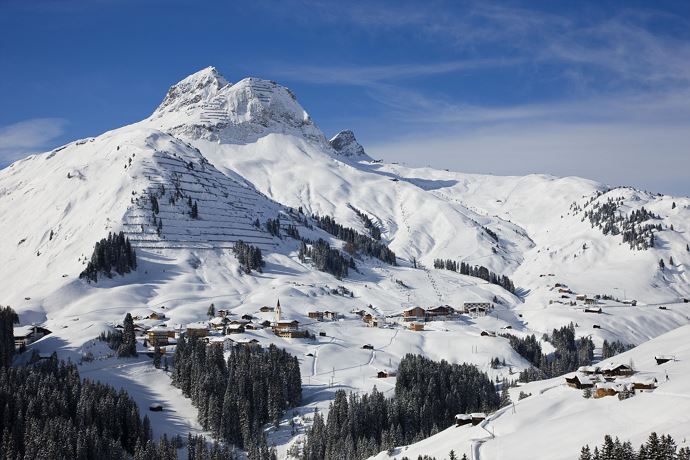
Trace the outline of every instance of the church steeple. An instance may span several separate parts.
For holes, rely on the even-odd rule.
[[[280,322],[281,318],[281,308],[279,299],[278,299],[275,311],[275,321],[276,325]]]

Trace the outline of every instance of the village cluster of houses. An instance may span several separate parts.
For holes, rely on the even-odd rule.
[[[549,300],[550,304],[554,303],[567,304],[571,306],[576,306],[578,303],[586,305],[584,311],[587,313],[601,313],[602,311],[601,307],[598,307],[600,295],[593,296],[589,296],[585,294],[578,294],[574,292],[566,285],[562,283],[555,283],[551,290],[556,290],[559,295],[559,299],[566,299],[564,300]],[[623,300],[622,303],[633,306],[637,305],[637,300]],[[572,298],[573,294],[575,297],[573,301]]]
[[[657,379],[654,377],[646,377],[637,375],[633,368],[629,365],[625,364],[612,364],[604,367],[594,366],[586,366],[580,367],[575,375],[571,377],[565,377],[566,384],[572,388],[581,389],[591,389],[593,398],[599,398],[609,396],[614,396],[626,391],[651,391],[655,389],[657,385]]]

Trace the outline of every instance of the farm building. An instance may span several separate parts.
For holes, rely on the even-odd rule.
[[[312,311],[308,312],[308,316],[311,320],[312,319],[320,321],[323,320],[324,316],[324,313],[320,311]]]
[[[43,327],[34,325],[28,325],[24,326],[14,327],[14,339],[15,347],[19,347],[26,346],[47,335],[51,333],[51,331]]]
[[[260,308],[260,312],[265,313],[274,312],[274,308],[272,307],[267,306],[263,306]]]
[[[658,380],[654,377],[647,377],[645,378],[639,377],[632,379],[632,385],[635,390],[654,390],[657,386]]]
[[[453,308],[447,305],[441,305],[443,306],[431,307],[427,308],[426,312],[426,316],[427,320],[432,320],[437,319],[441,320],[446,319],[453,316],[455,312]]]
[[[409,329],[413,331],[423,331],[424,329],[424,323],[422,322],[414,321],[416,322],[411,322],[409,326]]]
[[[301,338],[305,336],[305,331],[299,329],[299,321],[295,320],[280,320],[273,326],[273,330],[274,334],[280,337],[287,338]]]
[[[332,320],[333,321],[338,319],[339,318],[339,314],[335,312],[331,311],[325,311],[323,314],[324,318],[328,320]]]
[[[225,328],[226,334],[235,334],[244,333],[245,331],[245,325],[241,323],[234,323],[227,325]]]
[[[606,377],[624,376],[628,376],[633,375],[634,371],[631,366],[624,364],[612,364],[608,366],[603,368],[602,369],[602,374]]]
[[[471,414],[470,414],[472,422],[472,425],[477,425],[487,418],[485,413],[473,413]]]
[[[186,329],[186,333],[187,337],[204,337],[208,336],[208,324],[204,322],[193,323],[187,324]]]
[[[424,309],[420,307],[412,307],[403,311],[403,320],[407,322],[414,321],[424,321],[426,317],[426,313]]]
[[[565,377],[566,384],[571,387],[576,389],[593,388],[594,384],[591,378],[578,374],[574,375],[576,376],[570,377]]]
[[[610,396],[614,396],[623,391],[627,389],[624,384],[615,383],[611,382],[599,382],[595,384],[593,395],[594,398],[598,398]]]
[[[492,331],[483,330],[480,335],[486,337],[496,337],[496,333]]]
[[[156,326],[151,328],[147,332],[148,339],[152,346],[161,345],[167,345],[170,339],[175,337],[175,331],[173,328],[162,326]]]
[[[599,374],[601,373],[601,369],[597,366],[582,366],[578,368],[578,372],[579,372],[585,375],[590,375]]]
[[[457,414],[455,417],[455,423],[457,427],[467,425],[472,423],[472,416],[469,414]]]
[[[592,313],[601,314],[602,312],[602,308],[600,307],[587,307],[589,308],[585,308],[584,311],[586,313]]]
[[[655,356],[655,358],[657,365],[661,365],[674,360],[674,357],[670,356]]]

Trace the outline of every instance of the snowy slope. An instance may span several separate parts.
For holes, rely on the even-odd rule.
[[[690,334],[690,326],[684,326],[653,339],[632,350],[601,363],[633,363],[641,378],[657,378],[658,388],[652,392],[638,393],[632,398],[621,401],[616,397],[606,397],[598,399],[584,399],[581,391],[565,386],[563,377],[528,384],[511,390],[511,397],[515,405],[499,411],[485,422],[475,427],[452,427],[418,443],[397,449],[392,457],[383,452],[374,458],[383,459],[405,455],[413,459],[422,453],[446,459],[451,448],[460,456],[464,453],[472,459],[512,459],[547,458],[555,460],[577,458],[581,447],[588,443],[591,447],[601,444],[605,434],[617,436],[623,441],[630,440],[635,447],[641,445],[652,431],[672,435],[680,447],[687,447],[690,433],[690,345],[687,339]],[[671,355],[677,359],[660,366],[655,363],[654,356]],[[533,395],[518,402],[519,391]]]

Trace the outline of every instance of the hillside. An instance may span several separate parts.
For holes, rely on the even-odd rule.
[[[378,370],[393,371],[406,353],[420,353],[432,359],[473,363],[495,379],[511,378],[530,365],[497,333],[509,329],[517,336],[538,336],[574,322],[578,337],[591,337],[599,354],[604,339],[642,346],[629,352],[641,366],[648,353],[644,347],[657,347],[665,353],[685,353],[679,341],[690,320],[689,304],[676,302],[690,296],[686,267],[690,264],[690,199],[658,195],[629,188],[614,188],[584,179],[536,175],[513,177],[467,174],[375,162],[347,129],[328,140],[289,89],[269,80],[246,78],[232,84],[210,66],[174,84],[150,118],[22,160],[0,171],[0,252],[8,257],[0,269],[0,305],[10,305],[19,313],[22,325],[42,324],[53,332],[29,348],[78,361],[91,352],[96,362],[79,364],[85,376],[112,382],[127,389],[142,407],[163,400],[175,410],[156,414],[157,434],[201,431],[192,406],[172,387],[165,371],[152,369],[146,356],[122,364],[94,337],[120,323],[126,313],[141,310],[163,312],[170,327],[206,320],[209,305],[270,322],[274,315],[259,310],[280,300],[285,317],[294,319],[318,337],[309,340],[276,337],[268,328],[248,331],[240,337],[283,347],[299,358],[304,388],[304,405],[296,410],[299,429],[293,434],[287,416],[279,430],[269,436],[283,454],[297,440],[314,408],[326,411],[335,390],[369,391],[375,386],[390,395],[396,378],[376,378]],[[138,266],[134,272],[90,282],[80,278],[98,240],[122,231],[136,251]],[[452,320],[427,322],[424,331],[411,331],[400,317],[404,308],[449,305],[459,310],[471,302],[492,303],[488,316],[459,315]],[[300,253],[301,239],[312,248],[320,238],[350,266],[347,275],[339,277],[317,269],[317,257]],[[398,257],[393,261],[348,244],[341,232],[318,228],[324,215],[357,232],[369,244],[386,245]],[[514,293],[482,278],[433,267],[438,258],[509,276],[516,288]],[[559,395],[549,404],[528,411],[545,420],[558,409],[584,411],[580,395],[555,389],[543,395]],[[232,250],[239,240],[261,249],[265,266],[248,274]],[[496,439],[481,446],[490,453],[500,433],[520,438],[504,412],[496,420]],[[386,327],[369,327],[352,311],[363,310],[385,321]],[[308,313],[329,310],[338,314],[338,321],[315,321]],[[639,436],[659,425],[651,418],[630,436]],[[571,443],[595,442],[593,429]],[[409,449],[420,453],[436,442],[433,438]],[[601,314],[584,312],[589,305],[602,308]],[[490,366],[493,357],[506,361],[506,366]],[[467,441],[483,433],[469,428]],[[447,448],[452,442],[440,437],[439,447]],[[548,381],[525,387],[538,389]]]

